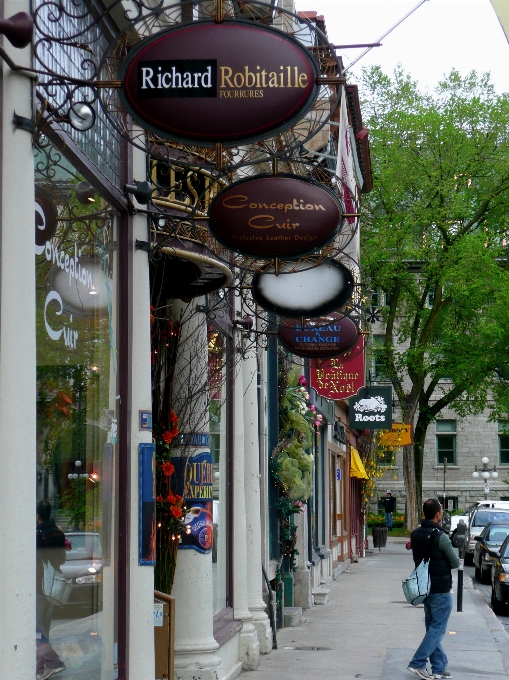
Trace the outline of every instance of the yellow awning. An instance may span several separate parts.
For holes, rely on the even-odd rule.
[[[351,459],[350,476],[363,479],[367,479],[368,477],[358,451],[353,447],[351,447]]]

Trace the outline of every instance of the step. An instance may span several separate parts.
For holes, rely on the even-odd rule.
[[[315,605],[324,605],[328,603],[330,590],[329,588],[321,587],[320,588],[316,588],[312,590],[312,594]]]
[[[302,621],[302,607],[284,607],[283,610],[284,627],[297,627],[301,625]]]

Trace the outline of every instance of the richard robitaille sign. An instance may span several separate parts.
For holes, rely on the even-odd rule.
[[[123,82],[122,99],[126,109],[138,123],[164,137],[208,147],[218,142],[231,146],[263,138],[290,127],[312,107],[318,94],[318,67],[313,57],[292,37],[278,30],[250,23],[226,22],[219,24],[208,22],[194,22],[163,31],[140,42],[129,54],[120,75]]]

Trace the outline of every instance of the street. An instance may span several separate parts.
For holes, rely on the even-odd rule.
[[[472,581],[472,587],[481,593],[488,606],[492,607],[490,605],[491,597],[491,585],[481,584],[474,576],[474,566],[467,566],[464,570],[466,575],[470,577]],[[509,635],[509,609],[505,615],[498,615],[497,617],[500,622],[505,628],[506,631]]]

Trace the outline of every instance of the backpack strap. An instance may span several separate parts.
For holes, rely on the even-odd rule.
[[[430,560],[434,541],[435,537],[439,534],[438,529],[433,529],[432,533],[430,535],[428,540],[428,544],[426,550],[423,560],[424,561],[426,562]]]

